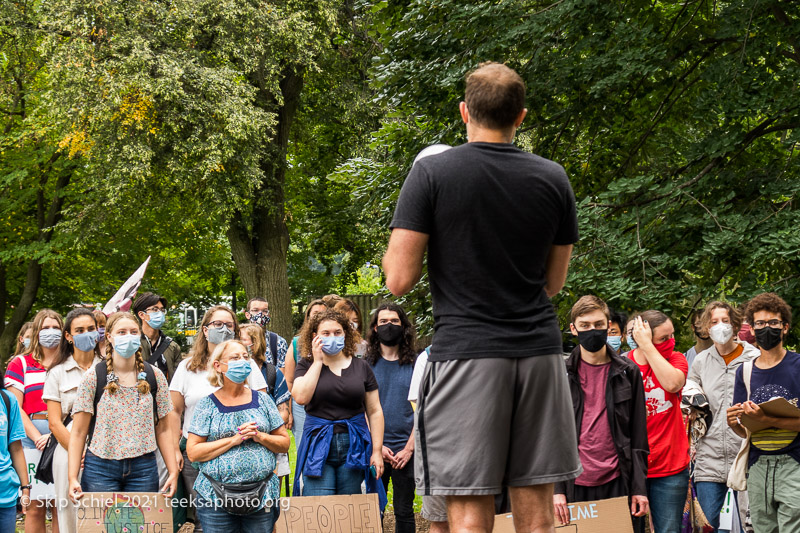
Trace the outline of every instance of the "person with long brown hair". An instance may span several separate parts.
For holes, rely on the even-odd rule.
[[[87,371],[81,382],[73,408],[74,419],[68,447],[69,461],[69,494],[75,502],[82,497],[84,492],[164,492],[170,498],[176,490],[178,469],[168,416],[172,411],[167,380],[161,371],[143,360],[142,355],[139,323],[130,312],[117,312],[108,319],[106,332],[107,348],[105,360]],[[158,447],[170,472],[166,483],[159,488],[155,451]],[[88,436],[90,441],[85,453],[83,477],[78,480],[84,445]]]
[[[377,382],[370,366],[366,361],[354,357],[355,333],[345,316],[333,310],[328,310],[312,318],[301,334],[300,352],[308,354],[300,360],[297,367],[293,396],[297,403],[306,406],[306,420],[297,458],[294,489],[294,495],[300,495],[299,481],[302,474],[304,496],[361,493],[361,483],[365,481],[368,492],[377,492],[381,498],[382,509],[385,504],[385,491],[379,480],[383,472],[383,414],[381,409]]]
[[[345,315],[350,322],[351,326],[357,334],[355,353],[356,357],[363,358],[367,352],[367,343],[362,334],[362,329],[363,321],[361,309],[356,302],[350,299],[344,298],[335,304],[333,309]]]
[[[26,435],[22,442],[23,448],[42,450],[47,442],[50,434],[48,419],[47,407],[42,398],[44,384],[47,370],[53,366],[57,360],[63,325],[62,317],[53,310],[43,309],[36,314],[32,325],[30,350],[27,354],[18,355],[9,363],[4,380],[4,386],[17,400],[21,407],[21,413]],[[39,500],[31,502],[25,522],[25,533],[44,531],[45,525],[47,502]],[[54,532],[57,531],[57,509],[53,506]]]
[[[71,430],[71,411],[78,393],[78,388],[86,372],[102,361],[98,344],[97,320],[92,312],[86,308],[78,308],[69,312],[65,318],[63,337],[61,341],[57,360],[47,373],[42,396],[47,405],[49,426],[53,436],[59,443],[53,454],[52,469],[58,508],[57,520],[61,533],[71,533],[77,531],[77,507],[69,502],[68,450]]]
[[[413,505],[415,484],[413,455],[415,444],[413,432],[414,426],[414,414],[408,399],[416,357],[415,342],[415,330],[402,307],[392,302],[383,302],[375,310],[370,321],[367,340],[368,347],[365,359],[372,367],[379,389],[379,397],[385,420],[384,441],[382,452],[384,463],[383,485],[387,492],[390,481],[393,485],[393,505],[397,533],[412,533],[416,531]]]
[[[213,393],[215,389],[208,381],[211,355],[218,345],[239,335],[240,331],[234,312],[228,306],[218,305],[208,309],[203,317],[190,353],[177,367],[170,383],[170,395],[177,417],[172,432],[176,444],[182,452],[183,462],[181,473],[185,485],[196,500],[197,494],[193,488],[199,472],[188,459],[186,452],[186,444],[188,437],[188,428],[193,416],[195,407],[201,399]],[[261,373],[255,363],[251,361],[252,370],[245,384],[253,390],[266,391],[267,386]],[[202,531],[201,525],[195,520],[195,531]],[[182,417],[184,422],[181,429],[179,421]],[[190,514],[190,519],[197,519]]]
[[[18,333],[17,342],[13,356],[29,353],[30,349],[32,329],[33,323],[29,321],[23,324]]]

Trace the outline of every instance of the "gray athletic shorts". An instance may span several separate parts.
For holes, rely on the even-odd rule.
[[[415,476],[418,493],[425,495],[490,495],[500,493],[503,486],[528,486],[553,483],[576,478],[582,471],[579,459],[574,417],[564,361],[561,354],[520,358],[486,358],[428,362],[420,387],[418,408],[415,414]]]
[[[446,496],[431,496],[422,496],[423,502],[421,512],[422,517],[432,522],[447,522],[447,517]]]

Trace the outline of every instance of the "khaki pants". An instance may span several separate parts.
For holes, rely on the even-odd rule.
[[[751,516],[755,533],[800,533],[800,464],[789,455],[762,455],[750,468],[748,474],[748,491]]]

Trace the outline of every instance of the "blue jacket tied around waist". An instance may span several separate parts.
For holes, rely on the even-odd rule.
[[[345,464],[346,467],[363,471],[366,485],[367,493],[378,493],[381,512],[385,509],[387,498],[382,482],[370,475],[370,460],[372,453],[372,446],[371,437],[366,421],[365,415],[361,414],[345,420],[327,420],[307,414],[300,446],[298,450],[293,490],[292,496],[300,496],[299,481],[301,475],[316,477],[321,476],[332,442],[334,426],[338,424],[346,424],[349,432],[349,449]]]

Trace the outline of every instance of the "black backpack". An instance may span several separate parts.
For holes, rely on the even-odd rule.
[[[265,361],[261,368],[262,375],[264,378],[268,386],[267,391],[270,396],[274,398],[274,391],[276,382],[277,374],[277,367],[273,364]]]
[[[91,444],[92,439],[95,427],[96,417],[98,405],[104,393],[107,380],[107,365],[104,360],[95,366],[95,372],[97,377],[95,394],[93,405],[93,413],[88,434],[88,444]],[[154,427],[158,422],[157,398],[158,385],[152,365],[147,362],[143,362],[146,375],[146,379],[150,387],[150,391],[152,398],[154,422]]]

